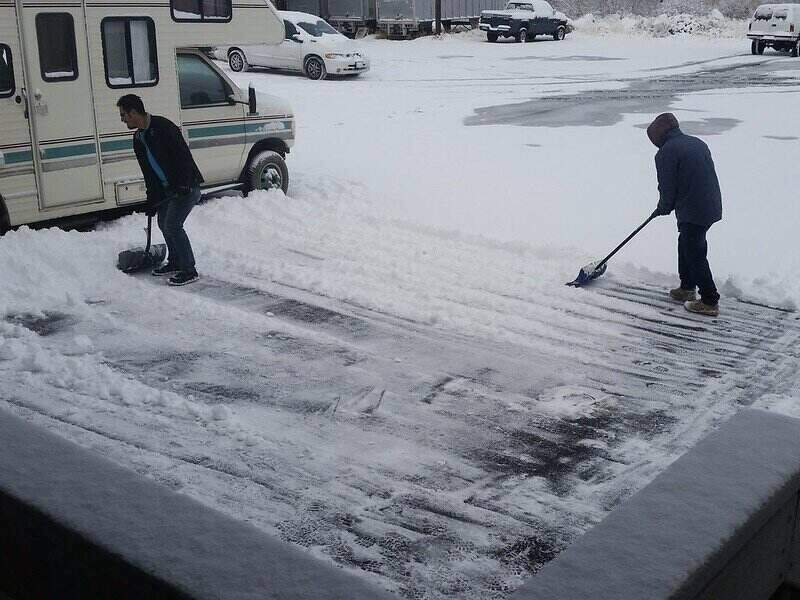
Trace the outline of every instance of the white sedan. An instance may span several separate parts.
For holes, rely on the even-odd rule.
[[[353,41],[337,31],[321,18],[312,14],[290,11],[278,11],[284,20],[285,28],[285,38],[282,43],[275,45],[264,44],[223,46],[216,48],[214,55],[221,60],[227,60],[232,70],[238,72],[247,70],[251,67],[263,67],[302,72],[311,79],[320,80],[329,75],[357,75],[370,69],[370,61]]]

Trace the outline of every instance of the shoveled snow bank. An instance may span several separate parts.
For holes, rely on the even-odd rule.
[[[616,35],[654,37],[658,38],[681,34],[689,34],[715,38],[743,38],[747,28],[747,20],[726,18],[720,11],[714,9],[707,15],[694,15],[685,13],[675,14],[662,14],[654,17],[614,14],[605,16],[585,15],[572,21],[577,33],[592,35]]]

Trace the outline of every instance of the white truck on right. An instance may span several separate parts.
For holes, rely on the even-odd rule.
[[[499,37],[514,37],[516,41],[524,43],[533,39],[538,35],[551,35],[555,41],[563,40],[566,34],[572,29],[565,14],[555,10],[546,0],[511,0],[506,6],[505,10],[492,10],[482,11],[479,26],[481,30],[487,33],[488,42],[496,42]]]
[[[765,4],[757,7],[749,24],[747,36],[751,41],[751,53],[755,55],[762,55],[766,47],[771,47],[778,51],[789,51],[794,58],[800,55],[800,4]]]

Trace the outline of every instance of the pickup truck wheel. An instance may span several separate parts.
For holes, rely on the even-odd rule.
[[[752,40],[751,45],[751,54],[753,55],[757,55],[757,40]]]
[[[241,50],[235,49],[229,52],[228,59],[229,65],[231,69],[236,72],[241,72],[249,70],[249,65],[246,58],[244,54]]]
[[[528,40],[527,28],[521,28],[518,32],[515,37],[516,41],[522,43],[526,43]]]
[[[791,50],[791,55],[792,57],[796,57],[800,56],[800,39],[798,39],[792,47]]]
[[[321,80],[325,78],[327,74],[324,62],[318,56],[311,56],[306,59],[304,67],[304,72],[309,79],[316,80]]]
[[[566,34],[566,30],[564,26],[559,26],[555,31],[553,34],[553,39],[556,41],[560,41],[564,39]]]
[[[496,33],[491,32],[487,32],[487,40],[490,42],[496,42],[498,39],[498,34]]]
[[[758,42],[757,40],[756,50],[758,55],[763,55],[766,45],[766,44],[763,40],[759,40]]]
[[[279,188],[285,193],[287,192],[289,180],[288,169],[282,156],[276,152],[272,151],[264,151],[255,155],[248,164],[245,174],[245,191],[258,190],[278,189]]]

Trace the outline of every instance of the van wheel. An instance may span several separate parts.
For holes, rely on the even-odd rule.
[[[553,39],[556,41],[560,41],[564,39],[566,34],[566,30],[564,26],[559,26],[556,30],[553,35]]]
[[[792,47],[791,50],[791,55],[792,57],[796,57],[800,56],[800,39],[798,39]]]
[[[288,169],[282,156],[274,151],[263,151],[252,157],[246,169],[245,176],[245,193],[254,190],[280,189],[286,194],[289,181]]]
[[[304,67],[304,72],[309,79],[316,80],[320,80],[325,79],[327,72],[323,61],[318,57],[312,56],[306,59]]]
[[[241,50],[236,49],[230,51],[228,57],[229,66],[233,71],[237,72],[241,72],[249,70],[249,65],[244,54]]]
[[[528,39],[527,29],[523,28],[521,28],[516,35],[516,41],[521,43],[525,43],[529,40]]]

